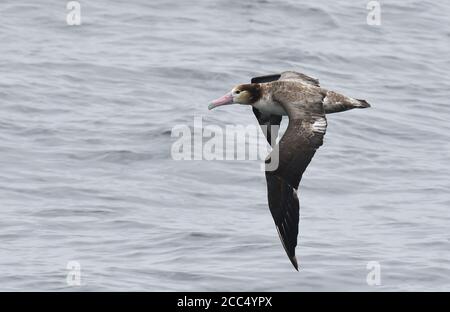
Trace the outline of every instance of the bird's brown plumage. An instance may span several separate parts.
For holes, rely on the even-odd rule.
[[[266,167],[266,177],[268,196],[268,204],[283,246],[293,266],[298,270],[298,264],[295,254],[295,248],[297,244],[300,205],[297,195],[298,186],[307,167],[311,161],[317,149],[322,145],[327,125],[325,114],[347,110],[353,108],[362,108],[371,106],[365,101],[355,100],[332,91],[321,88],[318,80],[303,74],[294,72],[285,72],[280,74],[256,77],[251,80],[252,84],[265,84],[257,88],[262,92],[269,93],[273,102],[283,107],[289,118],[289,125],[279,143],[275,145],[275,140],[277,136],[282,117],[281,115],[264,112],[253,106],[253,111],[258,121],[264,128],[268,142],[273,146],[273,150],[265,162],[269,164],[278,163],[278,167],[274,171],[271,165]]]
[[[297,190],[306,169],[318,148],[322,145],[327,126],[327,122],[325,114],[343,111],[354,108],[363,108],[371,106],[365,101],[354,99],[321,87],[318,80],[301,73],[289,71],[278,74],[262,76],[253,78],[250,84],[237,85],[230,93],[212,102],[209,108],[235,103],[239,104],[250,105],[269,143],[274,148],[266,160],[266,177],[268,196],[268,204],[283,246],[293,266],[298,270],[298,264],[295,254],[295,249],[297,242],[300,204],[297,195]],[[283,115],[287,115],[289,119],[288,128],[277,145],[276,140]]]

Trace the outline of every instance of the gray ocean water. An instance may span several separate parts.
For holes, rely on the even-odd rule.
[[[66,25],[66,1],[3,0],[0,5],[0,290],[205,291],[450,290],[450,222],[449,167],[450,7],[449,1],[381,1],[381,26],[367,26],[367,1],[234,1],[215,0],[177,1],[173,0],[81,1],[82,26]],[[194,118],[202,115],[204,124],[257,124],[249,109],[239,106],[207,111],[208,102],[255,75],[275,73],[294,69],[320,79],[323,87],[369,101],[373,108],[330,115],[325,141],[305,173],[299,193],[301,208],[298,255],[301,270],[294,271],[282,248],[267,206],[265,178],[258,161],[172,161],[172,128],[181,123],[192,127]],[[67,285],[68,261],[77,261],[81,267],[81,286]],[[369,261],[380,263],[381,285],[369,286],[366,280]]]

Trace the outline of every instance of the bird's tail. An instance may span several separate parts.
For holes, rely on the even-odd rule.
[[[355,108],[367,108],[372,106],[365,100],[361,99],[356,99],[355,106]]]
[[[356,99],[337,93],[333,91],[327,91],[325,96],[323,100],[324,109],[326,114],[340,112],[348,110],[355,108],[367,108],[372,106],[365,100]]]

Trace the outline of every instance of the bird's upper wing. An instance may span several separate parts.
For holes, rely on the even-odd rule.
[[[298,269],[297,261],[295,255],[295,249],[297,242],[299,215],[299,203],[296,192],[304,171],[309,164],[316,151],[322,144],[327,125],[323,108],[322,95],[309,96],[307,101],[299,90],[293,90],[274,93],[274,100],[281,104],[287,112],[289,117],[289,125],[284,135],[269,156],[267,161],[271,165],[278,163],[277,169],[267,169],[266,163],[266,175],[269,207],[285,250],[294,267]]]
[[[299,82],[306,84],[313,85],[317,87],[319,87],[319,80],[306,75],[305,74],[292,71],[286,71],[279,74],[276,74],[256,77],[252,79],[251,83],[265,83],[279,80],[280,81],[287,80],[291,80]]]

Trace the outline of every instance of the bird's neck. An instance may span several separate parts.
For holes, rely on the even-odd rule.
[[[254,103],[252,105],[263,113],[266,114],[283,115],[287,115],[283,107],[277,103],[273,101],[272,94],[269,83],[265,83],[261,84],[261,97]]]

